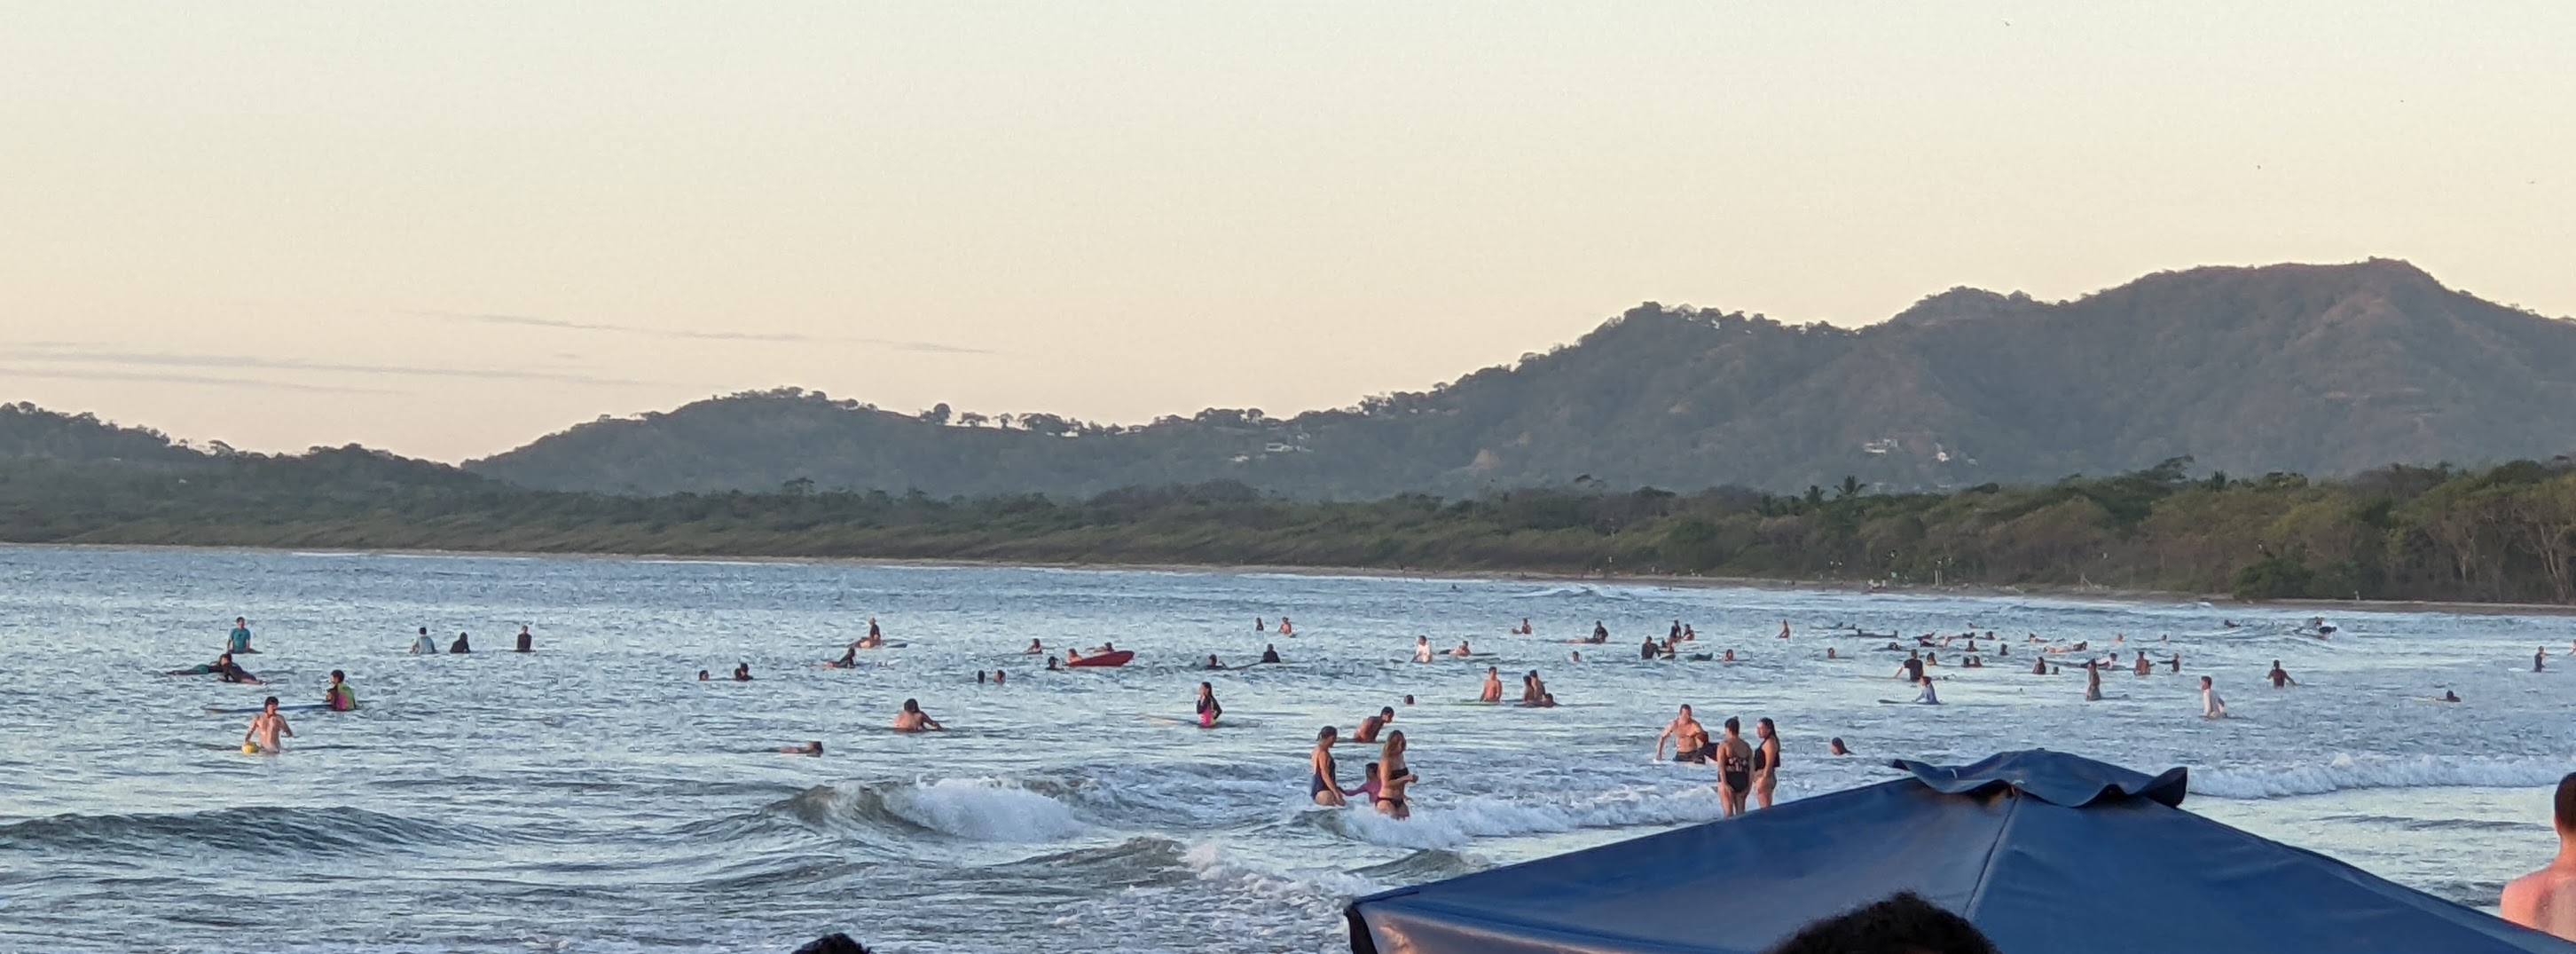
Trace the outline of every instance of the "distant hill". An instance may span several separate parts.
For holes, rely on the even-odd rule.
[[[2197,269],[2154,275],[2073,301],[2052,303],[1964,288],[1933,295],[1885,323],[1857,330],[1647,303],[1613,319],[1572,345],[1473,373],[1431,391],[1368,398],[1354,408],[1278,419],[1223,408],[1137,427],[1102,428],[1043,414],[1018,415],[1009,426],[969,426],[938,411],[905,415],[791,389],[714,399],[632,419],[600,419],[466,467],[525,486],[632,493],[774,488],[802,479],[822,488],[921,490],[939,496],[1037,492],[1082,495],[1124,486],[1227,480],[1290,496],[1364,498],[1409,492],[1458,495],[1499,487],[1585,483],[1689,490],[1731,483],[1787,491],[1854,478],[1882,489],[1935,488],[2124,472],[2188,454],[2205,470],[2347,474],[2390,463],[2474,462],[2555,455],[2575,448],[2576,326],[2455,293],[2403,261],[2373,260],[2353,265]]]

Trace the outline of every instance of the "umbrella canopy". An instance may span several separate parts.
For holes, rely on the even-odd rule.
[[[2077,756],[2036,750],[2001,754],[1961,768],[1896,762],[1913,777],[1790,802],[1745,816],[1357,899],[1347,909],[1355,954],[1688,954],[1761,951],[1810,923],[1907,890],[1971,920],[2007,954],[2060,951],[2123,952],[2347,951],[2576,954],[2572,944],[2380,878],[2323,855],[2273,842],[2179,809],[2188,784],[2185,768],[2154,777]]]

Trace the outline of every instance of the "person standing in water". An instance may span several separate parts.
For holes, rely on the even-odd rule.
[[[1785,640],[1791,638],[1791,630],[1789,622],[1784,619],[1781,624],[1781,629],[1776,638]]]
[[[2228,711],[2226,705],[2215,692],[2212,677],[2202,675],[2200,679],[2201,693],[2204,707],[2203,718],[2208,719],[2228,718]]]
[[[2533,660],[2533,673],[2543,672],[2545,668],[2544,664],[2546,653],[2545,646],[2536,650]]]
[[[750,672],[747,661],[738,664],[731,677],[733,681],[742,682],[754,681]]]
[[[346,682],[345,672],[336,669],[330,672],[330,681],[326,691],[325,705],[332,711],[352,711],[358,708],[353,690]]]
[[[1409,771],[1405,762],[1406,741],[1402,731],[1390,732],[1381,752],[1379,774],[1380,789],[1374,797],[1374,805],[1379,812],[1397,820],[1409,819],[1409,805],[1405,791],[1419,779]]]
[[[1275,644],[1265,644],[1265,649],[1259,662],[1266,664],[1281,664],[1282,660],[1275,648]]]
[[[1502,685],[1499,678],[1498,666],[1490,666],[1479,695],[1479,701],[1485,703],[1499,703],[1502,695]]]
[[[1692,707],[1688,704],[1682,704],[1675,719],[1660,732],[1656,740],[1654,760],[1660,762],[1663,758],[1665,740],[1671,739],[1675,746],[1674,758],[1678,762],[1703,762],[1708,754],[1704,750],[1708,743],[1706,730],[1696,721]]]
[[[2274,660],[2267,677],[2276,689],[2297,685],[2296,681],[2289,676],[2283,668],[2279,660]]]
[[[414,655],[435,655],[439,652],[435,640],[429,633],[428,628],[424,626],[419,628],[417,637],[408,652]]]
[[[1753,749],[1740,735],[1740,720],[1730,716],[1722,725],[1724,737],[1716,746],[1715,758],[1718,764],[1719,780],[1716,787],[1721,798],[1723,815],[1730,818],[1743,813],[1750,787]]]
[[[523,625],[521,631],[516,637],[515,652],[520,653],[531,653],[533,649],[533,636],[528,625]]]
[[[1290,619],[1283,615],[1277,629],[1277,634],[1284,637],[1293,636],[1294,634],[1293,625]]]
[[[2498,913],[2507,921],[2576,942],[2576,773],[2569,773],[2558,783],[2553,800],[2553,828],[2561,844],[2555,858],[2544,868],[2509,883],[2502,891]]]
[[[1023,652],[1024,655],[1044,655],[1046,652],[1043,647],[1040,639],[1033,638],[1030,644]]]
[[[1353,741],[1361,743],[1378,743],[1379,735],[1395,718],[1395,713],[1392,707],[1382,707],[1378,714],[1366,717],[1360,722],[1353,735]]]
[[[893,724],[894,732],[915,733],[927,730],[934,731],[944,730],[944,726],[924,713],[915,699],[907,698]]]
[[[236,617],[236,627],[229,634],[227,652],[238,654],[251,654],[259,652],[251,647],[251,632],[247,625],[246,617]]]
[[[1214,696],[1211,684],[1203,681],[1199,685],[1194,708],[1202,728],[1213,728],[1222,713],[1222,708]]]
[[[1348,797],[1338,785],[1336,764],[1331,750],[1338,740],[1336,727],[1328,725],[1319,730],[1314,747],[1310,753],[1310,797],[1316,805],[1327,807],[1346,807]]]
[[[279,699],[271,695],[265,699],[262,711],[254,717],[245,734],[243,742],[245,752],[255,754],[277,754],[283,751],[279,736],[291,737],[295,734],[279,711]]]
[[[1433,650],[1428,641],[1427,635],[1417,636],[1417,644],[1413,652],[1413,661],[1417,663],[1428,663],[1433,661]]]
[[[469,654],[471,651],[468,634],[461,631],[448,649],[449,654]]]
[[[1781,745],[1777,737],[1775,724],[1772,719],[1765,717],[1757,720],[1756,733],[1760,741],[1755,749],[1753,761],[1755,797],[1760,808],[1772,808],[1776,784],[1776,773],[1781,761]]]
[[[2102,697],[2100,678],[2100,670],[2093,660],[2088,659],[2085,663],[2085,667],[2087,683],[2084,695],[2084,701],[2100,701]]]

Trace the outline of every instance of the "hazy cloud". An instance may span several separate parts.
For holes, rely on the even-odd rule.
[[[330,373],[429,378],[504,381],[536,381],[603,386],[660,386],[666,382],[640,381],[534,368],[377,365],[311,361],[250,356],[119,351],[66,343],[52,343],[0,350],[0,362],[159,368],[222,368],[295,373]],[[208,382],[227,379],[206,378]]]
[[[777,332],[671,330],[601,323],[568,321],[521,315],[398,309],[399,314],[449,321],[525,327],[617,333],[681,340],[733,341],[763,343],[817,343],[852,344],[925,353],[956,354],[991,354],[990,350],[935,342]]]
[[[183,374],[160,374],[98,370],[0,366],[0,375],[45,379],[117,381],[192,385],[314,393],[345,394],[402,395],[414,392],[369,388],[307,384],[246,378],[222,378]]]

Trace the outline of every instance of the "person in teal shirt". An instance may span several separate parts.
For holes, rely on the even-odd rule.
[[[254,653],[258,651],[250,647],[251,632],[248,628],[246,617],[236,617],[236,627],[231,631],[228,652],[239,654],[244,653]]]

